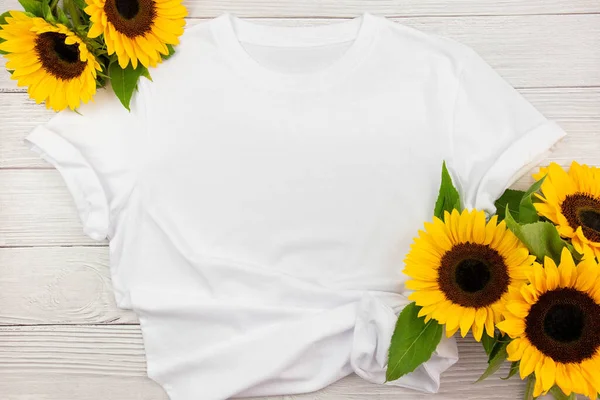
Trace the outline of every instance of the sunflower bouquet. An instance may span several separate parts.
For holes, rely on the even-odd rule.
[[[481,343],[488,357],[488,366],[478,381],[495,373],[506,361],[511,362],[507,379],[518,373],[522,379],[528,379],[524,399],[531,399],[550,392],[556,399],[575,399],[578,393],[597,400],[600,392],[600,247],[600,169],[573,162],[568,172],[554,162],[534,175],[535,183],[526,191],[508,189],[496,202],[497,213],[489,218],[480,210],[461,210],[459,196],[444,163],[439,197],[435,206],[433,222],[428,222],[415,238],[405,262],[405,273],[410,279],[406,284],[411,302],[401,313],[391,343],[388,357],[387,380],[393,381],[414,370],[429,359],[444,333],[450,338],[458,332],[464,338],[470,331],[477,342]]]
[[[123,105],[128,109],[139,78],[143,76],[150,79],[148,68],[153,67],[172,55],[182,33],[187,12],[180,0],[63,0],[60,5],[58,0],[19,0],[24,11],[8,11],[0,15],[0,51],[7,60],[6,67],[19,86],[28,86],[28,95],[38,103],[45,102],[46,107],[58,111],[68,108],[75,110],[82,102],[86,103],[93,99],[97,89],[105,86],[110,82],[115,93]]]

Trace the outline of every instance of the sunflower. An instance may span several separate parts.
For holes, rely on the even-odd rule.
[[[511,289],[507,301],[505,313],[505,320],[497,325],[499,329],[514,338],[507,348],[509,361],[520,361],[520,372],[522,379],[535,371],[536,382],[534,397],[548,391],[555,384],[566,394],[581,393],[595,399],[600,391],[600,303],[600,284],[597,280],[600,275],[600,267],[594,259],[586,258],[576,266],[570,252],[565,248],[562,252],[559,267],[549,258],[545,259],[543,268],[538,263],[528,275],[530,283],[524,285],[519,289]]]
[[[181,0],[86,0],[87,6],[84,11],[89,15],[92,25],[88,33],[89,38],[95,38],[104,33],[104,40],[107,46],[108,55],[117,54],[119,64],[123,69],[131,62],[132,67],[137,69],[138,61],[146,67],[155,65],[162,60],[161,55],[167,55],[169,52],[167,44],[176,45],[179,41],[178,37],[182,34],[185,23],[184,17],[188,14],[186,8],[181,4]]]
[[[568,173],[555,163],[546,168],[541,168],[534,178],[538,180],[545,176],[547,176],[541,187],[542,195],[536,195],[542,202],[534,203],[537,212],[554,223],[562,237],[570,238],[574,247],[579,253],[589,256],[595,257],[600,260],[600,168],[586,166],[573,162]]]
[[[493,336],[495,323],[501,321],[503,300],[511,286],[517,287],[525,282],[527,273],[535,259],[519,241],[515,235],[507,229],[504,221],[497,223],[497,216],[492,217],[488,223],[483,211],[462,211],[453,210],[451,214],[446,211],[444,221],[437,218],[431,223],[425,223],[425,231],[420,231],[405,260],[406,266],[404,271],[411,279],[406,284],[406,288],[416,290],[408,297],[422,307],[418,316],[426,316],[427,321],[432,318],[445,325],[447,335],[451,336],[460,328],[463,338],[471,328],[476,340],[480,342],[484,329],[489,336]]]
[[[6,18],[6,24],[1,25],[0,38],[6,40],[0,44],[0,49],[9,53],[4,56],[8,59],[6,68],[13,71],[11,78],[17,80],[19,86],[28,86],[28,93],[38,104],[45,100],[47,107],[59,111],[68,107],[75,110],[82,102],[88,102],[96,92],[96,70],[101,70],[100,66],[81,39],[63,25],[53,26],[41,18],[34,18],[27,16],[24,12],[11,11],[10,16]]]

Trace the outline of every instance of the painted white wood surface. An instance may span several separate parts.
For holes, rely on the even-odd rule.
[[[22,140],[26,133],[37,124],[45,121],[53,114],[34,104],[3,72],[0,76],[0,400],[66,400],[167,400],[160,387],[145,377],[145,362],[142,341],[135,315],[116,308],[112,296],[106,243],[93,241],[83,236],[72,202],[58,173],[24,148]],[[287,24],[329,23],[333,19],[351,17],[365,11],[394,17],[401,23],[427,31],[449,36],[473,47],[512,84],[547,116],[557,121],[569,134],[544,163],[554,160],[566,166],[572,159],[600,166],[600,0],[189,0],[190,25],[227,11],[248,17],[262,18],[264,23]],[[280,396],[278,400],[310,399],[327,400],[397,399],[518,399],[522,394],[524,386],[518,379],[503,382],[498,375],[478,385],[471,385],[485,366],[482,349],[469,338],[460,341],[461,361],[444,375],[441,393],[435,396],[370,384],[353,375],[320,392],[301,396]],[[17,0],[0,0],[0,9],[18,8]],[[532,181],[526,175],[515,185],[522,188]]]
[[[396,22],[428,32],[450,37],[472,47],[509,82],[516,87],[558,87],[581,86],[600,86],[600,44],[600,13],[592,14],[509,16],[416,17],[392,18]],[[320,18],[270,19],[258,19],[262,23],[285,25],[301,25],[333,23],[337,20]],[[0,74],[0,91],[25,91],[25,88],[17,88],[15,81],[10,80],[9,74]],[[202,22],[202,19],[188,19],[188,26]]]
[[[600,12],[600,3],[596,0],[439,0],[285,0],[185,0],[191,17],[214,17],[226,11],[247,17],[268,17],[272,18],[293,17],[349,17],[365,11],[392,16],[437,15],[447,16],[466,15],[517,15],[591,13]],[[19,5],[17,0],[3,0],[1,9],[18,9]]]

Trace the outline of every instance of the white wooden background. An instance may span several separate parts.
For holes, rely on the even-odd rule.
[[[0,73],[0,400],[167,400],[163,390],[145,376],[145,361],[140,330],[134,314],[116,309],[112,298],[106,243],[94,242],[83,236],[73,204],[58,173],[27,150],[22,143],[23,136],[37,124],[48,120],[53,114],[29,100],[24,90],[9,80],[7,73]],[[334,19],[352,17],[364,11],[387,16],[404,24],[455,38],[473,47],[494,67],[548,117],[557,121],[570,135],[559,144],[550,159],[566,165],[573,159],[596,165],[600,164],[600,0],[187,0],[191,23],[229,11],[243,17],[262,18],[266,23],[287,24],[327,23]],[[370,384],[351,376],[317,393],[298,396],[283,396],[278,399],[358,400],[363,399],[516,399],[522,397],[524,386],[517,378],[504,382],[496,376],[480,384],[472,385],[485,366],[483,350],[472,339],[460,340],[461,361],[444,375],[441,393],[435,396]],[[0,10],[19,8],[16,0],[0,0]],[[521,188],[532,181],[526,176],[516,184]]]

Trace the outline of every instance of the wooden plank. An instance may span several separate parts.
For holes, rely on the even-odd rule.
[[[593,138],[600,134],[600,87],[598,88],[548,88],[520,89],[521,93],[545,115],[550,119],[558,121],[571,136],[564,140],[569,144],[563,151],[577,150],[576,156],[581,153],[581,145],[587,146]],[[24,145],[23,138],[37,125],[43,123],[50,119],[54,114],[31,100],[23,93],[0,93],[0,127],[2,138],[0,145],[0,168],[52,168],[49,164],[42,160]],[[569,152],[558,156],[572,156]]]
[[[60,245],[98,245],[99,242],[94,241],[83,234],[81,225],[78,219],[75,206],[65,187],[64,182],[57,171],[13,170],[2,170],[0,174],[0,247],[7,246]]]
[[[58,373],[33,373],[25,371],[16,373],[0,373],[0,392],[6,400],[64,400],[68,399],[83,400],[169,400],[168,396],[160,386],[149,379],[144,377],[117,377],[101,375],[82,375],[74,376],[70,374]]]
[[[188,7],[189,15],[195,17],[212,17],[217,16],[224,12],[231,12],[240,16],[253,17],[349,17],[364,12],[370,12],[388,16],[443,15],[451,16],[460,15],[514,15],[573,13],[585,13],[600,12],[600,4],[594,0],[571,0],[567,2],[560,0],[452,0],[451,4],[446,0],[306,0],[302,1],[292,0],[186,0],[184,4]],[[2,9],[22,9],[16,0],[4,0]]]
[[[26,248],[0,248],[0,325],[69,324],[110,324],[136,323],[137,319],[132,312],[118,309],[115,304],[108,264],[108,247],[28,247]]]
[[[36,126],[49,120],[55,113],[29,99],[27,93],[0,93],[0,134],[2,139],[0,141],[0,168],[47,168],[51,167],[36,154],[24,145],[24,139],[29,132]]]
[[[0,327],[0,393],[12,400],[64,399],[65,393],[69,393],[69,398],[86,399],[104,398],[93,390],[101,384],[106,387],[116,388],[114,399],[166,399],[150,380],[145,377],[145,358],[141,333],[137,325],[101,325],[97,326],[62,326]],[[471,338],[459,340],[460,361],[443,375],[440,398],[448,399],[479,400],[484,392],[486,398],[500,400],[521,398],[524,385],[517,378],[507,381],[501,381],[500,376],[506,375],[506,366],[496,375],[477,385],[471,385],[485,368],[486,360],[482,347]],[[371,399],[390,400],[407,396],[412,399],[430,399],[431,395],[400,388],[371,384],[355,376],[351,376],[317,393],[297,396],[284,396],[286,400],[304,399],[353,400]],[[127,392],[123,386],[132,383],[136,384]],[[60,377],[56,382],[52,377]],[[28,394],[33,397],[22,397]],[[39,393],[40,397],[32,396]]]
[[[434,17],[415,17],[395,19],[401,23],[421,30],[450,37],[472,47],[515,87],[523,87],[600,86],[600,32],[600,14],[585,14],[583,15],[541,15],[537,16],[463,17],[444,18]],[[321,24],[333,22],[327,19],[286,19],[261,21],[267,23],[291,25]],[[15,82],[10,80],[8,73],[0,73],[0,91],[25,91],[25,88],[17,88]],[[199,23],[198,19],[190,20],[190,24]]]

